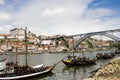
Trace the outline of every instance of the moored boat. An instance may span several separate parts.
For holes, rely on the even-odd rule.
[[[74,58],[70,59],[70,58],[66,60],[62,60],[63,63],[68,66],[73,66],[86,65],[95,64],[96,60],[97,59],[90,59],[85,57],[79,58],[81,57],[78,57]]]
[[[99,59],[110,59],[114,57],[116,55],[113,53],[103,53],[105,54],[101,53],[97,53],[96,58]]]
[[[9,69],[11,68],[7,69],[9,71],[4,70],[2,74],[0,74],[0,80],[7,80],[20,79],[31,77],[36,76],[38,75],[47,73],[52,71],[54,67],[54,66],[40,67],[35,68],[29,67],[25,67],[27,66],[23,67],[25,66],[16,66],[18,67],[13,67],[15,68],[11,69],[11,74]]]

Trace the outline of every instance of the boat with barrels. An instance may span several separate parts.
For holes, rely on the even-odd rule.
[[[74,53],[75,52],[75,48],[73,46],[71,50],[72,50],[72,53],[70,55],[67,56],[67,59],[64,60],[62,60],[63,63],[68,66],[91,65],[91,64],[96,64],[96,58],[91,59],[85,56],[84,56],[84,48],[83,47],[81,47],[81,54],[82,54],[82,56],[76,56]],[[73,45],[74,45],[74,38],[72,42],[73,42]],[[72,55],[71,55],[72,54]]]
[[[90,58],[75,56],[77,57],[73,56],[67,56],[69,57],[65,60],[62,60],[63,63],[68,66],[73,66],[86,65],[95,64],[96,60],[95,58],[93,59],[88,59]]]
[[[96,58],[99,59],[110,59],[114,57],[115,55],[115,53],[97,53]]]

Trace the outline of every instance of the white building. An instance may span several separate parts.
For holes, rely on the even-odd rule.
[[[19,39],[23,39],[25,35],[25,30],[22,28],[15,28],[10,30],[10,35]]]

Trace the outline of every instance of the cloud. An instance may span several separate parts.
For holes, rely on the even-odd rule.
[[[51,16],[60,15],[68,11],[69,9],[62,8],[58,8],[54,9],[56,8],[52,9],[47,8],[46,10],[45,8],[45,12],[44,10],[42,14],[44,16]]]
[[[10,14],[3,11],[0,11],[0,21],[8,20],[12,20],[10,19],[12,18]]]
[[[28,29],[35,33],[35,34],[39,35],[43,34],[42,35],[63,34],[65,34],[69,35],[82,33],[89,32],[99,31],[102,30],[118,28],[118,27],[120,24],[119,22],[120,18],[120,17],[114,17],[114,15],[118,12],[109,8],[97,7],[92,6],[94,7],[89,8],[89,4],[90,4],[94,1],[92,0],[71,0],[35,0],[23,7],[22,7],[20,11],[14,15],[14,19],[13,19],[16,26],[24,26],[22,27],[28,26]]]
[[[0,4],[4,4],[6,2],[4,0],[0,0]]]
[[[9,34],[11,32],[9,32],[11,28],[12,30],[13,26],[9,25],[0,25],[0,33],[3,33],[1,34],[5,33]]]
[[[69,29],[72,29],[69,27],[74,27],[76,26],[72,25],[76,20],[77,22],[77,18],[79,23],[79,18],[87,7],[87,5],[93,0],[86,0],[85,2],[81,0],[75,0],[77,1],[69,0],[52,0],[47,2],[42,0],[38,0],[36,1],[31,3],[22,9],[21,10],[18,14],[15,15],[14,20],[19,25],[24,26],[28,26],[31,30],[37,34],[45,34],[43,33],[50,34],[57,34],[53,32],[61,33],[65,34],[66,32],[69,33]],[[64,31],[66,27],[67,31]],[[62,27],[63,29],[63,30],[61,29]]]

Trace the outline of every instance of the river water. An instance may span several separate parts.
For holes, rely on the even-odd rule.
[[[35,77],[28,79],[29,80],[82,80],[82,79],[87,77],[91,75],[91,73],[90,72],[95,70],[108,63],[109,60],[98,60],[95,65],[80,66],[74,67],[76,66],[72,67],[68,66],[68,67],[62,63],[62,62],[57,65],[51,73],[45,74]],[[70,53],[45,53],[41,54],[34,54],[28,55],[28,63],[30,66],[34,66],[40,64],[44,64],[46,66],[53,65],[63,58],[64,57],[68,55]],[[7,57],[7,59],[10,63],[10,61],[14,61],[15,63],[16,57],[15,55],[1,55],[0,57],[0,61],[3,58]],[[25,63],[25,55],[19,55],[18,54],[17,59],[19,63],[19,64],[24,65]],[[95,57],[95,56],[97,52],[88,52],[83,54],[85,54],[85,56],[87,56],[91,58]],[[82,54],[76,53],[74,54],[76,55],[80,55]]]

